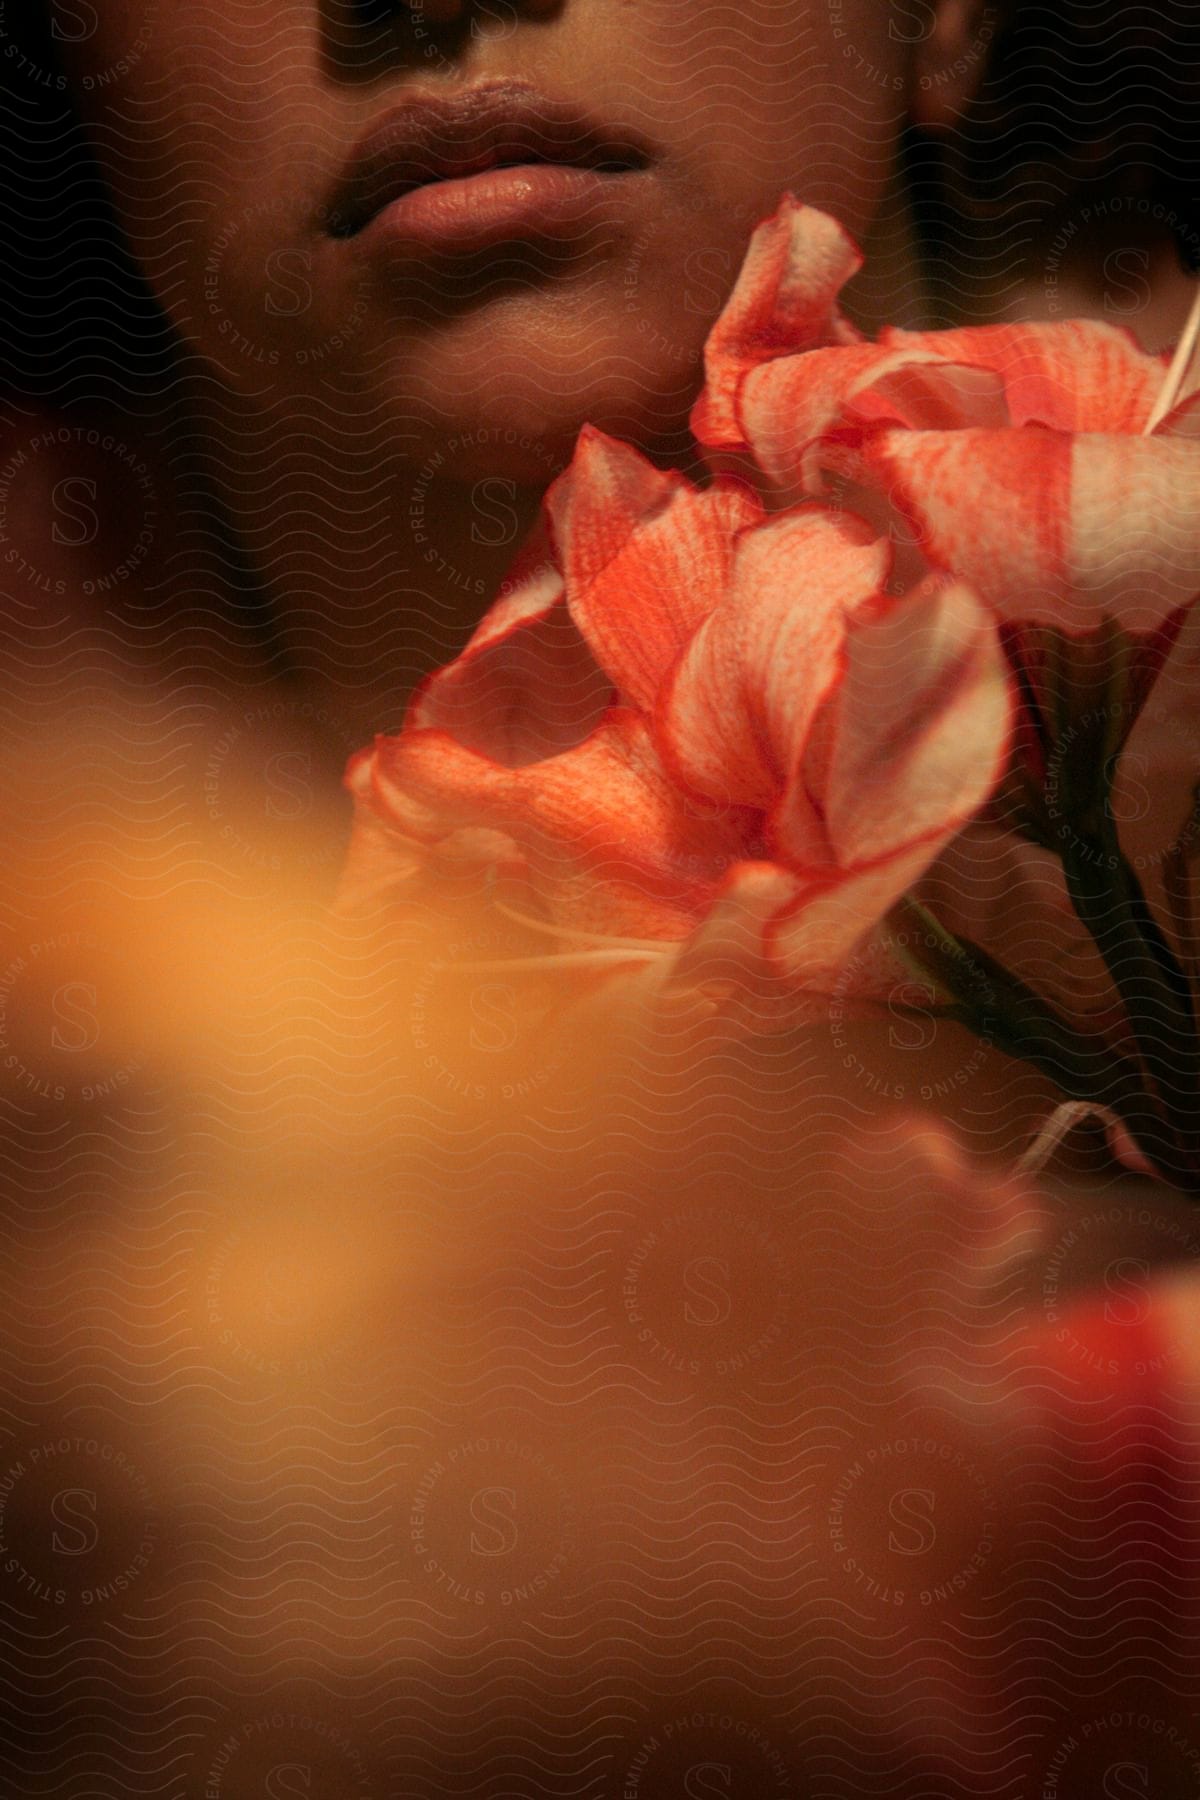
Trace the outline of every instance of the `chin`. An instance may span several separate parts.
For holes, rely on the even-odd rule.
[[[702,382],[702,351],[708,319],[661,320],[575,293],[511,296],[428,332],[419,349],[404,357],[391,382],[398,417],[415,433],[414,453],[441,456],[440,473],[457,480],[498,474],[523,485],[544,486],[570,461],[579,432],[587,423],[654,453],[664,448],[683,454],[689,410]]]

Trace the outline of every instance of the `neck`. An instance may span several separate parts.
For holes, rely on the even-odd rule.
[[[280,677],[296,696],[320,705],[337,721],[338,734],[367,742],[375,732],[397,730],[409,695],[421,679],[459,650],[490,602],[536,515],[540,493],[495,476],[467,485],[439,480],[436,455],[414,460],[399,447],[342,431],[332,418],[321,419],[319,434],[269,402],[251,417],[218,395],[214,404],[201,401],[215,484],[236,532],[266,589]]]
[[[844,308],[856,325],[874,339],[886,325],[912,330],[930,329],[934,324],[933,301],[923,269],[906,175],[897,167],[880,201],[870,231],[862,243],[864,268],[845,289]]]

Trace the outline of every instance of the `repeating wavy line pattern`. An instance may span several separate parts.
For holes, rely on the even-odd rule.
[[[818,1019],[806,1033],[744,1046],[681,1021],[652,1040],[556,1037],[513,982],[470,966],[503,953],[474,913],[350,924],[328,916],[347,830],[340,767],[471,630],[585,414],[691,467],[682,425],[741,237],[785,181],[872,232],[853,304],[866,325],[1068,308],[1086,244],[1125,252],[1096,303],[1164,345],[1152,206],[1187,187],[1180,71],[1195,83],[1195,20],[1106,2],[976,8],[961,59],[996,58],[985,99],[987,224],[940,196],[971,135],[914,136],[898,56],[926,43],[929,7],[816,0],[599,0],[446,6],[212,0],[108,9],[50,0],[0,12],[7,167],[0,233],[15,279],[0,331],[13,354],[0,414],[0,807],[7,864],[0,921],[0,1272],[0,1791],[29,1800],[313,1800],[1035,1797],[1199,1791],[1196,1388],[1182,1359],[1146,1375],[1140,1308],[1157,1271],[1195,1261],[1200,1224],[1166,1192],[1109,1178],[1089,1157],[1039,1197],[991,1186],[972,1211],[946,1174],[947,1151],[878,1121],[905,1109],[948,1120],[982,1163],[1012,1161],[1048,1096],[1039,1078],[938,1021],[930,1038]],[[466,73],[558,81],[670,139],[675,183],[632,224],[599,214],[553,245],[412,272],[400,297],[326,269],[301,220],[363,125],[416,80],[452,85]],[[1041,987],[1099,1009],[1109,996],[1048,896],[1033,922],[1012,915],[1009,852],[981,836],[938,870],[930,892],[986,923],[989,944]],[[1181,643],[1141,741],[1165,786],[1128,828],[1152,882],[1183,815],[1175,797],[1196,758],[1196,645]],[[1064,113],[1111,125],[1112,214],[1101,224],[1059,151]],[[1074,1307],[1098,1291],[1129,1330],[1098,1357]],[[933,254],[926,293],[912,261],[912,199]],[[455,365],[436,363],[438,318],[459,344]],[[1172,228],[1185,252],[1200,229],[1195,208]],[[564,687],[564,720],[598,700]]]

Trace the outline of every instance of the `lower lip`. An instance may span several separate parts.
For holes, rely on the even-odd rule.
[[[630,173],[598,171],[556,164],[531,164],[487,170],[473,175],[430,183],[409,192],[382,208],[353,240],[364,256],[390,251],[471,251],[506,242],[568,237],[604,220],[618,188],[630,179]]]

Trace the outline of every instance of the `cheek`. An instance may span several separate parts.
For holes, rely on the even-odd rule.
[[[248,198],[303,183],[303,171],[297,169],[297,147],[321,133],[315,105],[320,63],[318,7],[310,4],[269,5],[266,0],[126,0],[114,8],[97,0],[54,0],[55,6],[87,7],[100,15],[98,29],[60,44],[71,89],[123,209],[186,208],[199,228],[208,212],[219,212],[230,196]]]
[[[907,0],[904,8],[884,0],[747,0],[701,6],[695,27],[680,37],[678,0],[653,0],[638,16],[637,89],[645,98],[649,123],[667,131],[678,165],[691,189],[745,231],[773,208],[784,189],[836,213],[854,233],[863,233],[891,170],[891,152],[907,116],[909,51],[893,14],[927,0]]]
[[[276,330],[290,317],[306,310],[304,253],[311,231],[309,216],[328,186],[337,133],[321,126],[319,10],[315,5],[270,5],[263,0],[129,0],[103,15],[103,28],[63,48],[71,84],[135,253],[159,299],[184,335],[205,343],[213,318],[242,333],[254,330],[254,318],[274,269],[280,295],[268,312]],[[102,78],[117,60],[124,63],[119,79],[106,86]],[[121,112],[136,120],[136,136],[118,127]],[[278,268],[265,266],[273,250],[281,253]],[[130,54],[131,32],[141,49]]]

